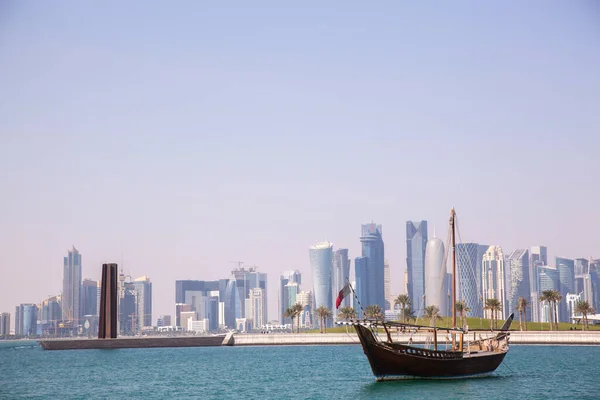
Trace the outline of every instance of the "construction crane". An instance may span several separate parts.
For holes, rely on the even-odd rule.
[[[228,263],[232,263],[237,264],[237,267],[238,269],[242,267],[244,263],[243,261],[228,261]]]

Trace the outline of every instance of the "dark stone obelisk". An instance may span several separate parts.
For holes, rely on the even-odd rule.
[[[117,322],[118,318],[117,303],[118,266],[114,263],[109,264],[103,264],[102,271],[101,293],[100,304],[100,311],[98,333],[98,339],[117,338]]]

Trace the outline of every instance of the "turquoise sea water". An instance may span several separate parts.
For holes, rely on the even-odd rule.
[[[28,344],[17,346],[0,343],[0,399],[46,398],[59,399],[129,399],[133,398],[156,399],[180,398],[219,399],[426,399],[600,399],[600,347],[550,346],[512,346],[505,363],[491,377],[460,380],[409,380],[389,382],[376,382],[360,346],[299,346],[187,348],[45,351],[36,345]]]

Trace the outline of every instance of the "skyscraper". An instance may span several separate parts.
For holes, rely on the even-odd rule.
[[[407,283],[408,289],[408,294],[410,297],[417,316],[425,306],[425,256],[426,244],[428,240],[427,229],[427,221],[406,221],[406,228],[407,262],[407,271],[408,279]]]
[[[266,311],[267,306],[265,294],[265,290],[257,287],[250,290],[250,294],[249,298],[250,304],[250,312],[249,318],[252,322],[252,328],[256,330],[267,324]]]
[[[60,303],[61,301],[60,296],[52,296],[42,301],[40,309],[38,311],[38,317],[40,322],[42,335],[48,336],[52,336],[56,335],[57,327],[58,323],[62,318],[62,313],[60,307]]]
[[[362,282],[358,282],[359,279],[357,275],[357,286],[361,286],[362,296],[361,302],[363,307],[374,305],[378,305],[383,312],[385,309],[384,269],[385,254],[384,253],[384,244],[381,233],[378,226],[374,231],[368,231],[367,235],[359,237],[362,245],[362,258],[366,259],[366,269],[363,269],[363,273],[361,277]],[[370,226],[377,226],[374,223]],[[365,232],[364,225],[362,231]]]
[[[333,305],[331,278],[333,264],[332,245],[330,242],[321,242],[309,248],[309,254],[310,262],[313,278],[313,282],[315,302],[315,308],[322,306],[324,306],[331,310]]]
[[[11,317],[10,313],[2,312],[4,313],[0,313],[0,336],[9,336],[10,334],[10,327]]]
[[[89,315],[97,315],[98,307],[98,282],[94,280],[84,279],[82,285],[82,290],[81,295],[82,299],[81,306],[82,316]]]
[[[560,257],[556,257],[556,267],[559,277],[559,283],[558,290],[565,300],[568,294],[575,294],[575,279],[574,260]],[[569,322],[569,313],[568,313],[566,301],[561,301],[559,304],[559,322]]]
[[[285,312],[289,307],[295,303],[295,294],[292,300],[290,296],[290,291],[285,287],[288,285],[294,283],[296,284],[296,292],[300,291],[299,290],[299,286],[301,282],[301,273],[296,270],[289,270],[284,272],[280,275],[279,284],[279,321],[283,324],[287,323],[291,323],[291,319],[284,317]]]
[[[362,312],[361,307],[363,308],[369,305],[369,300],[367,295],[368,291],[366,284],[368,279],[367,275],[368,263],[368,257],[357,257],[354,262],[355,280],[354,286],[357,299],[355,299],[357,304],[354,307],[356,311],[359,318],[362,318]]]
[[[477,276],[478,276],[477,269],[481,267],[481,263],[479,245],[475,243],[459,243],[455,245],[456,257],[456,274],[457,272],[456,283],[457,290],[456,297],[456,301],[464,301],[470,309],[470,315],[474,317],[483,317],[482,294],[478,291]]]
[[[482,282],[483,304],[485,305],[487,300],[492,299],[497,299],[502,306],[502,310],[496,313],[496,318],[501,319],[506,318],[507,305],[506,286],[505,278],[506,276],[504,261],[504,256],[500,246],[490,246],[487,251],[483,256],[482,265]],[[491,318],[491,314],[488,313],[488,318]]]
[[[80,312],[82,272],[81,256],[77,249],[73,246],[72,250],[68,250],[68,256],[64,258],[62,303],[63,320],[73,321],[73,328],[77,326],[82,315]]]
[[[386,258],[384,261],[384,296],[385,306],[384,311],[389,310],[391,310],[390,293],[391,288],[390,269],[389,261]],[[350,299],[347,300],[350,301]]]
[[[538,292],[535,294],[537,299],[545,290],[558,290],[560,283],[558,270],[552,267],[539,265],[536,269],[538,274],[537,279],[537,284]],[[535,322],[549,322],[552,309],[546,301],[542,303],[538,301],[537,304],[538,310],[536,310],[538,320]]]
[[[338,249],[333,254],[332,286],[332,304],[334,304],[339,292],[350,278],[350,260],[348,254],[348,249]],[[350,306],[351,296],[346,296],[339,307]],[[333,318],[336,319],[337,311],[334,307],[333,312]]]
[[[530,272],[529,254],[527,249],[519,249],[512,252],[508,258],[508,268],[510,280],[507,283],[508,310],[507,315],[513,313],[518,314],[518,303],[520,296],[530,302],[531,289],[529,272]],[[527,319],[531,321],[531,313],[527,313]]]
[[[18,336],[31,336],[36,335],[37,329],[37,325],[38,309],[37,305],[33,304],[21,304],[16,307],[16,315],[15,334]]]
[[[149,277],[143,276],[134,280],[133,284],[136,294],[136,314],[138,331],[145,327],[152,327],[152,284]]]
[[[547,247],[543,246],[532,246],[530,250],[530,255],[529,259],[530,265],[530,289],[531,293],[538,293],[537,283],[538,279],[537,278],[538,274],[537,267],[542,266],[548,265],[547,252]]]
[[[444,243],[438,238],[435,237],[427,241],[425,256],[425,296],[427,305],[434,305],[438,307],[440,311],[440,315],[446,315],[448,312],[448,301],[447,297],[448,292],[446,282],[446,266],[444,258]]]

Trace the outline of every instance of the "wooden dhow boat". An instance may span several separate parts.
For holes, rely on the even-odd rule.
[[[497,369],[509,350],[509,329],[515,314],[509,316],[499,331],[494,332],[480,330],[468,332],[456,326],[456,291],[455,212],[452,208],[450,221],[452,252],[452,328],[426,326],[381,320],[363,320],[352,322],[377,381],[415,377],[426,378],[461,378],[483,376],[491,373]],[[432,336],[430,343],[424,347],[392,341],[392,333],[400,330],[404,332],[425,333]],[[341,299],[353,289],[348,284],[340,292],[336,306],[340,305]],[[447,343],[448,349],[438,344],[442,334],[451,339],[451,345]]]

